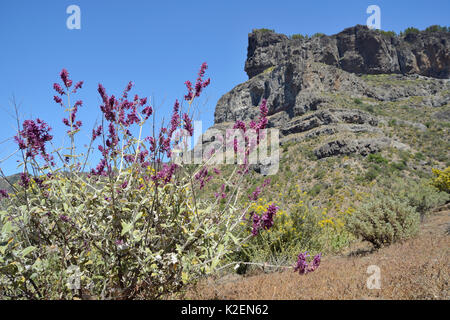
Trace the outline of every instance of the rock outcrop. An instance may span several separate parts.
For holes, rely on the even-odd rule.
[[[268,68],[278,65],[283,61],[300,61],[309,59],[337,67],[348,72],[363,74],[387,74],[391,73],[408,74],[418,74],[430,77],[441,78],[450,78],[450,32],[427,32],[411,33],[404,36],[396,36],[369,29],[365,26],[358,25],[331,36],[318,36],[311,39],[291,39],[287,36],[268,31],[257,31],[249,34],[248,54],[245,69],[250,79],[261,73]]]
[[[249,80],[239,85],[221,97],[216,105],[213,128],[222,130],[237,120],[248,121],[257,117],[262,99],[266,99],[269,112],[269,127],[280,129],[280,143],[329,136],[329,141],[315,149],[315,154],[319,158],[342,154],[358,153],[364,155],[388,147],[409,148],[400,142],[386,137],[379,125],[386,126],[390,120],[356,108],[361,106],[361,99],[367,102],[366,108],[369,112],[382,103],[398,103],[408,108],[435,107],[447,107],[450,103],[450,32],[421,32],[404,36],[395,36],[359,25],[330,36],[315,36],[309,39],[292,39],[285,35],[265,30],[257,30],[249,34],[248,51],[245,67]],[[422,131],[428,130],[423,123],[399,120],[399,122]],[[435,116],[446,119],[448,111],[439,111]],[[204,143],[211,143],[206,132],[203,139]]]
[[[316,149],[314,152],[318,159],[338,155],[348,155],[354,153],[363,155],[367,155],[370,153],[374,153],[379,151],[383,148],[387,147],[391,145],[391,139],[387,138],[382,138],[378,139],[368,139],[346,140],[336,140],[329,142],[322,146]]]

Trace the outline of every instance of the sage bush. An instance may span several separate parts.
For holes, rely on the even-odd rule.
[[[358,206],[353,214],[347,216],[346,226],[350,232],[366,241],[370,242],[376,249],[396,242],[405,240],[416,235],[419,229],[420,219],[418,212],[404,200],[387,196],[381,193],[377,193],[374,197],[365,200]]]
[[[391,177],[390,179],[382,182],[382,185],[386,187],[384,195],[395,194],[397,198],[403,199],[419,213],[422,220],[431,213],[432,209],[447,202],[450,198],[450,194],[440,190],[433,185],[432,180],[431,182],[427,179],[420,179],[416,180],[402,177]]]
[[[55,83],[54,101],[68,114],[63,120],[71,146],[56,148],[52,143],[51,127],[41,119],[25,120],[19,128],[15,140],[22,155],[20,182],[9,185],[13,192],[1,191],[0,233],[0,299],[7,299],[154,299],[178,292],[201,276],[213,272],[225,258],[240,248],[249,239],[269,230],[278,207],[274,205],[260,215],[245,219],[251,203],[241,206],[235,200],[241,189],[242,176],[248,172],[248,161],[238,165],[230,176],[225,177],[205,159],[202,164],[194,165],[175,162],[174,146],[193,135],[191,106],[211,81],[203,79],[207,66],[205,62],[201,67],[195,85],[186,80],[187,93],[184,98],[187,103],[187,110],[183,111],[179,100],[175,102],[170,123],[159,130],[146,129],[145,124],[154,111],[145,97],[129,97],[133,84],[129,83],[119,97],[109,95],[100,83],[98,89],[101,99],[102,123],[93,128],[91,142],[87,149],[80,153],[75,142],[78,133],[83,130],[83,123],[77,117],[78,109],[84,107],[82,101],[73,98],[84,82],[73,84],[65,68],[60,74],[62,85]],[[209,180],[219,181],[223,187],[209,198],[196,196]],[[263,99],[260,117],[249,125],[258,132],[267,125],[267,107]],[[100,152],[101,159],[97,166],[88,171],[88,158],[94,152]],[[234,128],[245,130],[245,123],[238,122]],[[175,135],[181,130],[187,134],[185,138]],[[236,232],[236,228],[247,228],[249,232]],[[244,153],[249,156],[249,146]]]

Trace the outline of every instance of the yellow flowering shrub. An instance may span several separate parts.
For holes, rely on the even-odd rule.
[[[325,207],[322,211],[318,206],[313,206],[309,195],[305,192],[297,185],[294,193],[289,195],[292,204],[286,209],[280,209],[275,216],[273,227],[259,237],[252,238],[248,245],[244,246],[240,253],[241,260],[247,262],[267,263],[276,265],[285,263],[298,252],[308,251],[312,253],[337,251],[342,247],[346,246],[353,237],[346,231],[344,224],[344,216],[352,214],[354,210],[351,206],[335,215],[330,215]],[[259,214],[266,211],[269,205],[273,203],[265,198],[259,198],[258,201],[249,206],[249,210]],[[280,199],[286,196],[282,191]],[[248,228],[245,232],[249,233]]]
[[[432,184],[437,188],[442,191],[449,193],[450,193],[450,166],[443,170],[441,170],[433,168],[432,171],[435,177],[434,178]]]

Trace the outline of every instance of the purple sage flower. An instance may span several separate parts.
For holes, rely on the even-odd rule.
[[[10,197],[7,191],[3,189],[0,189],[0,199],[5,198],[10,198]]]

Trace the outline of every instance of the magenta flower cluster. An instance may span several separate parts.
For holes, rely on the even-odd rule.
[[[260,113],[259,117],[257,121],[250,121],[249,125],[250,129],[256,130],[256,140],[251,142],[249,136],[245,134],[248,128],[244,121],[238,120],[234,123],[233,129],[237,129],[241,130],[244,135],[244,140],[245,146],[239,146],[238,140],[236,137],[232,140],[234,152],[244,152],[244,162],[241,166],[239,173],[243,174],[247,173],[249,168],[248,164],[248,160],[249,155],[259,144],[262,137],[262,133],[261,130],[266,128],[268,123],[267,117],[268,113],[267,103],[266,99],[262,99],[260,106]],[[227,142],[230,143],[230,141],[228,141],[229,137],[227,135]]]
[[[98,89],[102,102],[100,107],[105,119],[108,123],[103,126],[99,126],[92,131],[92,139],[94,140],[104,133],[106,139],[103,145],[98,145],[97,148],[102,153],[103,157],[95,169],[92,169],[91,174],[96,175],[104,175],[112,169],[109,163],[117,154],[118,146],[121,139],[125,139],[125,147],[131,140],[126,139],[131,137],[130,127],[134,124],[139,124],[143,121],[147,120],[152,114],[153,110],[151,106],[147,104],[147,98],[142,98],[137,95],[134,96],[133,100],[128,99],[129,93],[133,86],[133,82],[129,82],[124,90],[120,99],[118,99],[113,95],[109,96],[103,86],[99,84]],[[150,179],[156,184],[167,184],[172,178],[177,168],[177,164],[162,164],[164,158],[170,159],[172,156],[172,145],[173,135],[176,130],[180,128],[185,129],[191,137],[193,133],[192,118],[186,113],[182,113],[180,102],[176,100],[173,107],[171,119],[169,125],[160,129],[154,136],[148,136],[144,138],[146,145],[142,144],[137,154],[130,154],[124,155],[124,159],[128,163],[138,162],[142,167],[146,167],[152,163],[155,165],[156,172],[150,177],[144,177],[145,180]],[[210,79],[203,80],[207,68],[207,64],[203,63],[199,72],[195,87],[188,81],[185,82],[188,89],[188,94],[184,97],[191,103],[194,97],[198,97],[204,88],[210,84]],[[119,135],[121,131],[124,135]]]
[[[255,190],[249,197],[250,200],[255,201],[256,201],[261,193],[262,193],[263,189],[269,185],[271,181],[270,179],[265,179],[262,185],[261,186],[257,186]]]
[[[225,192],[225,184],[222,184],[220,190],[220,192],[216,192],[215,195],[216,198],[224,199],[228,196],[227,195]]]
[[[157,186],[161,181],[164,185],[170,182],[174,174],[177,167],[178,166],[174,163],[173,163],[169,165],[167,164],[163,164],[162,169],[152,176],[152,179],[155,183]]]
[[[309,255],[306,250],[306,252],[302,253],[299,254],[297,258],[297,262],[294,268],[294,272],[299,272],[299,274],[306,274],[306,273],[315,271],[319,266],[321,261],[321,253],[317,254],[313,259],[310,264],[309,266],[307,262],[307,257],[309,257]]]
[[[98,92],[102,100],[100,108],[108,124],[105,128],[101,125],[92,130],[92,141],[104,133],[106,137],[103,145],[101,144],[97,146],[103,157],[100,161],[96,168],[91,170],[91,175],[106,175],[111,169],[111,165],[107,162],[117,155],[118,146],[120,141],[119,133],[119,129],[123,130],[124,136],[131,137],[130,127],[134,124],[138,124],[150,117],[153,112],[153,108],[147,104],[147,97],[142,98],[137,95],[134,96],[132,101],[128,99],[129,94],[134,84],[130,81],[122,92],[122,96],[117,99],[114,95],[108,96],[105,89],[102,84],[98,84]],[[137,159],[144,167],[150,163],[144,159],[148,152],[147,150],[141,150]],[[133,162],[136,158],[130,155],[125,155],[124,159],[128,162]]]
[[[46,151],[45,144],[52,140],[53,136],[49,133],[52,129],[46,123],[38,118],[36,121],[32,120],[26,120],[23,122],[22,129],[14,138],[16,142],[21,150],[25,150],[25,157],[35,160],[36,155],[40,155],[45,161],[50,162],[53,160],[53,156],[49,155]],[[54,165],[53,163],[50,164]]]
[[[201,67],[198,73],[198,77],[194,88],[193,89],[192,84],[189,80],[185,82],[185,84],[188,90],[188,92],[185,96],[185,100],[187,101],[191,101],[194,97],[199,97],[202,90],[210,84],[210,78],[206,79],[208,80],[203,80],[206,70],[208,67],[205,61],[201,66]]]
[[[7,191],[3,189],[0,189],[0,199],[5,198],[9,198],[9,195]]]
[[[92,141],[93,141],[102,134],[103,129],[102,125],[99,125],[97,128],[92,130]]]
[[[195,180],[199,182],[200,186],[200,190],[201,189],[205,186],[205,184],[211,180],[213,176],[208,174],[208,170],[206,167],[202,167],[198,173],[194,176]]]
[[[30,179],[28,173],[21,173],[19,182],[17,183],[26,189],[28,188],[30,181]]]
[[[54,101],[64,107],[64,105],[61,97],[68,94],[69,90],[73,83],[71,79],[69,79],[69,74],[67,70],[63,69],[60,74],[61,79],[65,88],[64,90],[58,83],[54,83],[53,88],[60,96],[54,95]],[[82,125],[82,122],[76,119],[77,112],[79,107],[81,107],[83,102],[81,100],[77,100],[70,111],[69,118],[63,118],[62,120],[65,125],[71,129],[67,133],[71,134],[79,130]],[[84,81],[78,81],[75,85],[71,93],[76,93],[78,89],[82,88]]]
[[[253,220],[252,228],[252,235],[254,236],[258,235],[261,230],[266,230],[270,229],[273,225],[273,220],[275,215],[279,208],[274,204],[271,204],[267,209],[261,216],[253,212],[252,213],[252,222]]]

